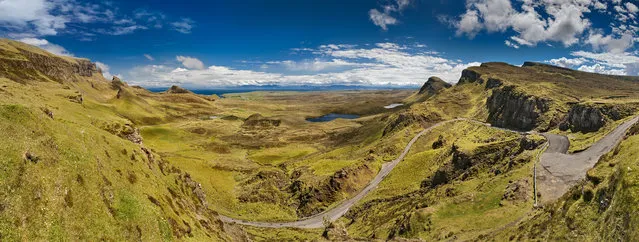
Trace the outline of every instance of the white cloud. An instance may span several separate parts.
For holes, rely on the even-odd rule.
[[[188,18],[183,18],[179,21],[178,21],[171,23],[173,30],[177,31],[184,34],[190,34],[194,26],[194,21]]]
[[[581,65],[585,63],[586,61],[586,59],[582,58],[572,58],[560,57],[562,58],[552,59],[548,61],[550,64],[562,67],[568,68]]]
[[[626,75],[626,74],[625,70],[621,69],[612,69],[604,65],[598,63],[593,65],[587,66],[589,65],[584,65],[579,67],[578,70],[588,72],[598,73],[602,74],[613,75]]]
[[[409,6],[412,2],[412,0],[392,0],[387,2],[387,4],[382,6],[383,12],[376,9],[370,9],[368,13],[369,13],[369,18],[375,25],[381,27],[384,31],[388,30],[388,25],[395,25],[401,23],[396,18],[391,15],[393,13],[400,13]]]
[[[458,37],[460,35],[467,34],[470,38],[474,38],[476,34],[480,31],[482,27],[482,23],[480,21],[478,12],[474,10],[470,10],[461,16],[461,20],[454,25],[457,27],[457,33]]]
[[[626,2],[625,5],[627,10],[632,13],[636,13],[639,12],[639,8],[634,4],[630,2]]]
[[[194,69],[201,70],[205,68],[203,62],[198,59],[193,57],[183,56],[177,56],[176,59],[177,61],[181,62],[183,66],[190,69]]]
[[[36,46],[49,52],[53,54],[65,56],[73,56],[73,54],[72,54],[63,47],[59,45],[51,43],[45,39],[31,38],[23,38],[18,40],[18,41],[35,46]]]
[[[89,2],[78,0],[0,0],[0,30],[4,35],[15,39],[31,37],[39,37],[66,34],[77,36],[79,40],[89,41],[94,40],[96,34],[113,35],[124,35],[151,28],[161,28],[167,17],[161,12],[145,10],[137,10],[133,12],[134,19],[123,13],[114,3],[106,1],[100,2]],[[195,22],[189,19],[183,19],[174,23],[172,27],[181,32],[190,32]]]
[[[596,34],[591,33],[586,42],[591,45],[593,49],[598,50],[601,48],[605,49],[607,51],[614,53],[621,53],[633,46],[634,40],[633,36],[630,34],[624,34],[619,38],[615,38],[610,35],[605,36],[599,33],[594,33]]]
[[[609,52],[597,53],[585,51],[575,51],[570,54],[575,57],[574,59],[564,57],[547,61],[552,64],[565,67],[576,68],[579,70],[604,74],[619,75],[639,75],[639,56],[635,53],[624,52],[622,53],[613,53]]]
[[[369,48],[333,48],[339,45],[326,45],[313,51],[315,55],[331,58],[330,60],[313,59],[309,61],[276,61],[266,62],[270,64],[289,65],[290,69],[300,70],[318,73],[310,74],[271,73],[263,71],[267,66],[262,65],[261,71],[235,69],[222,66],[212,66],[202,69],[184,68],[161,65],[154,65],[140,66],[131,70],[128,75],[130,83],[148,86],[166,86],[174,84],[197,87],[252,85],[329,85],[333,84],[350,85],[408,85],[417,86],[422,85],[429,76],[438,76],[449,82],[455,82],[459,79],[462,70],[470,66],[479,65],[480,63],[464,63],[457,61],[449,60],[432,53],[414,52],[410,47],[394,48],[388,43],[382,43]]]
[[[114,75],[110,73],[110,66],[104,63],[100,62],[95,62],[96,66],[102,70],[102,73],[105,78],[109,80],[112,80],[114,76],[117,76],[121,78],[121,76],[119,75]]]
[[[372,22],[377,26],[381,27],[384,30],[388,30],[388,26],[398,24],[398,20],[391,16],[387,13],[383,13],[379,11],[376,9],[371,9],[369,12],[369,17]]]
[[[505,41],[505,45],[509,47],[516,48],[514,49],[519,49],[520,47],[520,46],[516,44],[511,42],[512,41],[506,40]]]
[[[317,58],[312,60],[294,61],[290,60],[282,61],[272,61],[267,64],[278,64],[284,66],[287,70],[296,71],[307,71],[314,72],[339,69],[357,67],[361,66],[365,66],[367,64],[349,62],[341,59],[324,60]]]
[[[512,29],[517,35],[509,37],[521,45],[534,46],[541,42],[553,41],[562,43],[566,46],[570,46],[578,42],[580,37],[591,25],[590,20],[584,17],[584,13],[590,12],[588,7],[595,5],[589,0],[528,0],[516,1],[521,5],[516,8],[512,7],[511,0],[467,0],[466,12],[459,17],[459,21],[454,24],[458,35],[467,34],[471,39],[482,30],[489,32],[505,32]],[[543,14],[537,11],[542,10]]]
[[[639,63],[639,57],[627,52],[621,53],[596,53],[584,51],[576,51],[571,53],[571,55],[584,58],[601,63],[608,66],[618,68],[625,68],[629,64]]]
[[[155,60],[154,57],[149,54],[144,54],[144,57],[150,61],[154,61]]]
[[[8,27],[15,31],[27,31],[30,33],[40,35],[56,35],[60,29],[64,29],[66,27],[66,23],[70,21],[67,17],[58,15],[53,15],[49,12],[57,8],[56,4],[45,0],[2,0],[0,3],[0,22],[4,27]]]

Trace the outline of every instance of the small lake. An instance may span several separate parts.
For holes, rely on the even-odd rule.
[[[319,117],[311,118],[307,118],[306,120],[310,122],[328,122],[339,118],[346,119],[355,119],[360,117],[359,115],[349,114],[342,114],[330,113]]]
[[[395,103],[391,104],[383,107],[386,109],[391,109],[401,106],[405,105],[401,103]]]

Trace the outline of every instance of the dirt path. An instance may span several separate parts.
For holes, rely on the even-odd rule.
[[[555,201],[565,193],[580,180],[585,178],[586,172],[594,166],[601,156],[611,151],[622,139],[629,128],[639,120],[639,116],[632,119],[621,124],[611,132],[584,151],[574,154],[566,154],[570,144],[567,137],[553,134],[542,134],[549,140],[549,147],[542,155],[539,164],[536,168],[537,175],[537,185],[538,191],[541,195],[540,200],[542,204],[546,204]]]

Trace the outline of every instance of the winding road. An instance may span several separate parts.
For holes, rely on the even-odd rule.
[[[537,176],[537,187],[538,191],[541,195],[540,200],[543,205],[557,200],[579,181],[585,178],[586,172],[596,164],[601,156],[611,151],[623,138],[628,129],[639,120],[639,115],[623,123],[587,149],[581,152],[573,154],[567,154],[570,143],[567,137],[553,134],[542,134],[549,142],[548,149],[542,154],[539,164],[536,168]]]
[[[639,120],[639,115],[619,126],[588,149],[580,153],[571,155],[567,154],[570,143],[567,137],[553,134],[542,134],[550,143],[540,159],[541,166],[537,166],[538,191],[542,194],[542,203],[556,200],[580,179],[584,178],[587,170],[593,167],[600,157],[619,143],[628,129]],[[466,121],[493,127],[489,124],[466,118],[458,118],[438,123],[420,132],[412,138],[398,158],[388,163],[383,164],[379,173],[365,188],[352,198],[345,200],[335,207],[315,215],[291,222],[262,222],[241,220],[220,215],[220,219],[225,222],[259,227],[274,228],[283,228],[287,227],[300,228],[324,228],[324,221],[335,221],[347,213],[349,209],[376,188],[379,184],[406,156],[415,142],[424,134],[440,126],[453,122]],[[523,134],[527,133],[496,127],[492,128]]]

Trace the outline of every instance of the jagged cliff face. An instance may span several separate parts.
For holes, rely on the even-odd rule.
[[[41,79],[38,73],[42,74],[54,81],[61,83],[67,80],[76,80],[76,76],[90,77],[101,72],[95,64],[85,59],[65,59],[60,57],[48,56],[19,49],[21,50],[19,56],[24,58],[3,58],[0,62],[0,77],[4,77],[15,81],[23,83],[27,81]],[[9,53],[5,50],[0,50],[0,56],[16,56],[18,53]]]
[[[467,69],[462,72],[458,85],[473,83],[482,85],[488,90],[492,90],[486,101],[486,107],[488,110],[488,115],[487,122],[499,127],[503,127],[521,130],[531,130],[540,125],[540,117],[549,111],[551,100],[546,98],[542,98],[519,91],[515,85],[505,85],[503,80],[493,77],[485,77],[475,70]]]
[[[488,122],[496,126],[511,128],[522,130],[531,130],[538,126],[540,116],[549,110],[549,106],[550,100],[533,96],[518,92],[515,90],[514,86],[508,86],[498,89],[494,89],[492,94],[487,101],[487,106],[489,113]]]
[[[572,107],[566,117],[565,121],[560,124],[560,129],[565,130],[571,129],[574,132],[593,132],[598,130],[606,124],[606,120],[603,114],[599,109],[585,105],[576,104]]]
[[[610,120],[616,121],[627,117],[635,113],[637,108],[631,105],[610,104],[606,105],[588,104],[574,104],[562,122],[558,127],[562,130],[567,130],[569,129],[573,132],[596,132],[605,125]]]

